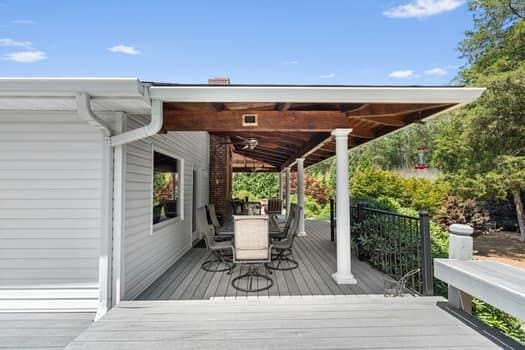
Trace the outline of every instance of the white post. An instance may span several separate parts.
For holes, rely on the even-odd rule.
[[[474,231],[473,228],[467,225],[457,224],[453,224],[449,226],[449,259],[466,260],[471,260],[473,253],[473,242],[472,235]],[[472,296],[465,293],[450,285],[448,287],[448,300],[451,305],[468,313],[472,313]]]
[[[302,213],[299,218],[299,222],[297,232],[298,237],[302,237],[306,236],[304,218],[304,158],[298,158],[297,161],[297,205],[303,208]]]
[[[278,174],[278,199],[283,200],[282,182],[282,174],[280,171]]]
[[[356,284],[357,282],[353,276],[351,270],[351,243],[350,220],[349,180],[348,169],[348,135],[352,129],[335,129],[332,133],[336,141],[336,212],[337,252],[337,270],[332,276],[335,281],[339,284]]]
[[[285,188],[286,208],[286,217],[287,219],[290,213],[291,207],[290,192],[291,194],[290,175],[290,168],[288,167],[287,166],[285,176],[286,174],[285,181],[286,181],[285,184],[286,188]]]

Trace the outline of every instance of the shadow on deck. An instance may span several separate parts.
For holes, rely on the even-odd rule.
[[[201,264],[208,259],[210,253],[206,249],[194,248],[173,265],[158,279],[139,296],[138,300],[164,300],[203,299],[233,297],[260,296],[291,296],[336,295],[383,294],[383,274],[364,262],[352,258],[352,271],[358,282],[356,285],[339,285],[334,282],[331,275],[336,269],[336,248],[335,243],[330,241],[330,233],[329,222],[307,220],[306,225],[307,237],[297,238],[294,244],[294,257],[300,263],[297,269],[290,271],[274,271],[272,276],[274,283],[272,288],[263,292],[249,294],[238,291],[231,286],[231,279],[243,272],[237,268],[232,275],[222,272],[217,273],[207,272],[201,269]]]

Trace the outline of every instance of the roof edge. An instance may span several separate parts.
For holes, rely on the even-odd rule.
[[[106,78],[84,77],[40,77],[36,78],[30,77],[0,77],[0,96],[5,97],[68,97],[73,96],[79,92],[84,92],[94,97],[143,97],[145,93],[145,85],[137,78]]]

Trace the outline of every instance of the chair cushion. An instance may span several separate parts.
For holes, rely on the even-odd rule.
[[[244,250],[236,249],[236,259],[239,260],[255,260],[253,261],[262,260],[267,260],[269,257],[269,252],[267,248],[263,249],[254,249]]]

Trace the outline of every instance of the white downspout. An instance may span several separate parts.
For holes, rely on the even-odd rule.
[[[79,116],[100,131],[103,137],[102,152],[102,173],[101,208],[102,214],[101,231],[101,242],[99,262],[99,301],[95,321],[101,318],[112,306],[112,266],[113,218],[112,214],[113,208],[113,149],[110,142],[111,138],[111,132],[104,122],[93,113],[90,103],[90,96],[86,93],[79,93],[77,96],[77,108]]]
[[[152,136],[156,134],[161,130],[163,123],[163,105],[162,101],[158,100],[152,100],[151,120],[149,124],[142,127],[125,132],[111,137],[111,144],[113,147],[121,145],[135,141]]]
[[[113,166],[113,147],[119,146],[157,134],[161,130],[163,123],[163,102],[160,100],[152,100],[151,122],[148,125],[119,134],[112,136],[111,130],[106,126],[102,120],[95,115],[91,108],[90,102],[91,98],[87,93],[78,93],[76,99],[78,112],[79,116],[93,126],[100,130],[104,138],[102,167],[103,175],[102,203],[103,221],[102,225],[104,234],[101,243],[101,252],[99,262],[99,281],[100,289],[99,304],[95,320],[99,319],[113,306],[112,297],[112,278],[113,234],[113,195],[114,191],[113,184],[114,179]]]
[[[91,108],[90,102],[91,98],[87,93],[78,93],[76,97],[77,106],[77,110],[79,114],[79,116],[85,120],[91,125],[95,127],[101,131],[106,138],[111,138],[111,132],[107,126],[103,122],[103,121],[94,114]]]

